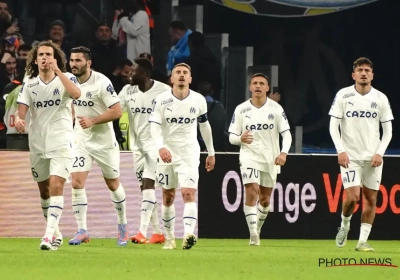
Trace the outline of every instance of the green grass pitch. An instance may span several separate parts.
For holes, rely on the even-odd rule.
[[[356,240],[349,240],[344,248],[340,249],[336,247],[334,240],[261,240],[261,247],[250,247],[247,240],[229,239],[199,239],[197,245],[190,250],[181,250],[181,240],[177,240],[177,250],[162,250],[162,245],[140,245],[129,243],[127,247],[118,248],[115,239],[92,239],[90,243],[77,246],[70,246],[65,238],[64,244],[59,251],[39,251],[40,240],[36,238],[26,239],[20,239],[2,238],[0,242],[0,279],[8,280],[19,279],[40,280],[45,279],[52,280],[75,279],[85,280],[118,279],[142,280],[153,279],[216,279],[220,280],[253,279],[258,280],[285,279],[360,279],[364,280],[371,279],[400,279],[400,268],[371,266],[325,267],[325,264],[319,265],[319,259],[354,258],[358,263],[360,259],[390,259],[391,263],[400,267],[400,241],[369,241],[370,245],[375,248],[375,252],[358,252],[354,251]]]

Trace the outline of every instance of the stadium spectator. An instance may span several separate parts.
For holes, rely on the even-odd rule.
[[[151,75],[151,77],[152,79],[166,84],[170,84],[170,80],[168,76],[164,75],[162,72],[157,69],[153,68]],[[147,53],[142,53],[138,56],[141,58],[145,58],[149,59],[152,63],[154,65],[153,57],[151,54]]]
[[[115,67],[115,62],[119,61],[125,57],[123,49],[119,46],[117,41],[112,38],[112,32],[110,27],[106,23],[102,23],[97,27],[96,34],[96,42],[92,45],[90,47],[91,52],[93,61],[92,68],[97,71],[105,75],[110,78],[111,75]]]
[[[145,52],[150,53],[150,35],[149,18],[146,12],[142,2],[134,1],[129,1],[123,10],[115,10],[115,19],[112,27],[113,35],[118,38],[120,29],[122,29],[126,33],[127,47],[127,58],[134,62],[135,59],[139,57],[139,54]]]
[[[12,16],[9,12],[9,8],[7,2],[3,0],[0,0],[0,33],[1,39],[5,38],[7,36],[12,35],[17,32],[19,31],[18,22],[16,21],[10,21],[12,20]]]
[[[188,45],[188,36],[193,32],[189,29],[188,29],[184,22],[180,21],[174,21],[170,23],[169,32],[170,37],[172,46],[168,54],[167,61],[167,74],[170,76],[173,68],[176,64],[184,62],[190,54],[190,51]]]
[[[3,39],[2,43],[2,47],[5,52],[16,53],[17,47],[18,49],[19,44],[18,40],[16,36],[7,36],[7,37]]]
[[[207,104],[207,110],[208,120],[212,129],[213,142],[215,151],[222,152],[226,150],[227,138],[225,134],[227,118],[227,114],[223,104],[213,98],[213,90],[212,85],[208,82],[201,82],[198,86],[196,90],[205,97]],[[206,148],[203,140],[198,133],[199,137],[199,143],[203,152]]]
[[[33,48],[30,45],[26,44],[21,44],[23,45],[20,45],[17,51],[17,58],[20,59],[25,59],[26,61],[29,51]]]
[[[190,56],[186,59],[186,63],[191,66],[192,72],[192,82],[190,86],[192,90],[196,90],[201,81],[206,81],[211,84],[214,91],[219,96],[220,91],[222,87],[221,71],[221,67],[216,57],[210,49],[205,43],[206,43],[204,35],[199,32],[195,31],[188,36],[188,45],[190,52]]]
[[[15,78],[17,62],[16,57],[14,53],[6,52],[5,51],[1,59],[0,68],[0,91],[4,91],[3,90],[7,84],[11,82]]]

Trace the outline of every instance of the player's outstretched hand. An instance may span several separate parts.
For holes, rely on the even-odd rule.
[[[381,155],[377,154],[375,154],[372,160],[371,165],[373,167],[378,167],[382,165],[383,159]]]
[[[52,71],[56,72],[60,70],[57,64],[57,60],[55,58],[51,57],[52,58],[48,58],[48,64],[51,70],[54,70]]]
[[[85,117],[81,116],[78,116],[79,122],[82,128],[85,129],[90,128],[93,124],[90,118]]]
[[[349,158],[346,152],[343,152],[338,155],[338,161],[339,165],[345,168],[348,168],[349,164],[350,163]]]
[[[241,142],[245,143],[246,144],[251,144],[253,141],[253,135],[251,135],[249,130],[246,131],[246,132],[241,135]]]
[[[166,163],[170,163],[172,162],[172,158],[171,154],[169,150],[163,147],[159,150],[159,154],[162,161]]]
[[[16,129],[19,133],[23,133],[25,132],[25,128],[26,126],[25,120],[20,120],[22,119],[17,118],[15,122],[15,125]]]
[[[215,156],[209,156],[206,158],[206,162],[205,167],[207,171],[208,172],[212,171],[214,169],[215,165]]]
[[[287,154],[282,152],[281,152],[279,156],[277,157],[275,161],[275,165],[283,166],[286,162],[286,160]]]

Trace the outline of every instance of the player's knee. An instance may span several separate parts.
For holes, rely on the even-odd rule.
[[[148,178],[144,179],[143,180],[142,190],[147,189],[155,189],[154,184],[155,186],[155,181],[150,179],[146,179]]]
[[[173,190],[169,190],[163,189],[163,203],[165,206],[169,206],[173,204],[175,197],[175,192]]]
[[[195,201],[195,191],[190,189],[186,190],[182,190],[182,196],[184,203],[193,202]]]
[[[261,196],[260,194],[259,200],[259,204],[263,207],[265,208],[269,206],[270,204],[270,195],[265,195]]]
[[[114,179],[109,179],[105,178],[105,181],[110,191],[116,191],[118,188],[120,184],[119,180],[118,178]]]
[[[85,181],[80,179],[80,178],[73,177],[72,180],[72,188],[75,189],[83,189],[84,187]]]

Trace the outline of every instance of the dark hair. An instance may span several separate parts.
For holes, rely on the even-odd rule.
[[[129,60],[130,59],[124,58],[116,62],[114,69],[115,68],[121,68],[121,69],[126,66],[133,66],[133,63]]]
[[[194,47],[199,47],[205,45],[205,36],[201,33],[197,31],[193,31],[188,37],[188,41],[190,41]]]
[[[136,60],[135,58],[135,63],[139,66],[142,71],[146,73],[146,76],[151,77],[151,73],[153,69],[153,66],[150,60],[146,58],[137,58]]]
[[[250,81],[254,78],[257,77],[261,77],[266,79],[269,85],[269,80],[268,76],[262,73],[256,73],[252,75]]]
[[[146,58],[152,62],[153,60],[153,58],[151,54],[147,53],[141,53],[139,56],[139,58]]]
[[[188,29],[186,25],[183,21],[174,21],[170,23],[170,26],[171,28],[180,30],[185,31]]]
[[[71,54],[74,53],[82,53],[84,56],[86,60],[92,60],[92,56],[91,51],[89,48],[82,46],[77,47],[73,48],[70,50]]]
[[[179,66],[186,67],[191,73],[191,68],[188,64],[184,63],[179,63],[177,64],[173,67],[172,71],[177,67],[181,67]]]
[[[37,77],[39,73],[39,69],[38,66],[35,62],[37,58],[37,53],[39,48],[44,46],[53,48],[54,54],[54,58],[56,59],[58,68],[63,72],[65,73],[66,71],[66,58],[65,53],[61,50],[59,46],[51,41],[43,41],[41,42],[40,42],[31,49],[28,55],[26,65],[26,73],[29,78]]]
[[[358,59],[354,61],[353,66],[353,71],[358,67],[363,65],[367,65],[372,69],[373,69],[373,65],[372,61],[368,58],[364,57],[362,57],[358,58]]]
[[[18,51],[18,52],[21,51],[30,51],[32,48],[32,46],[28,44],[23,44],[19,46]]]
[[[199,83],[197,87],[197,91],[203,95],[204,96],[211,96],[213,94],[213,90],[212,86],[209,82],[205,81],[203,81]]]

